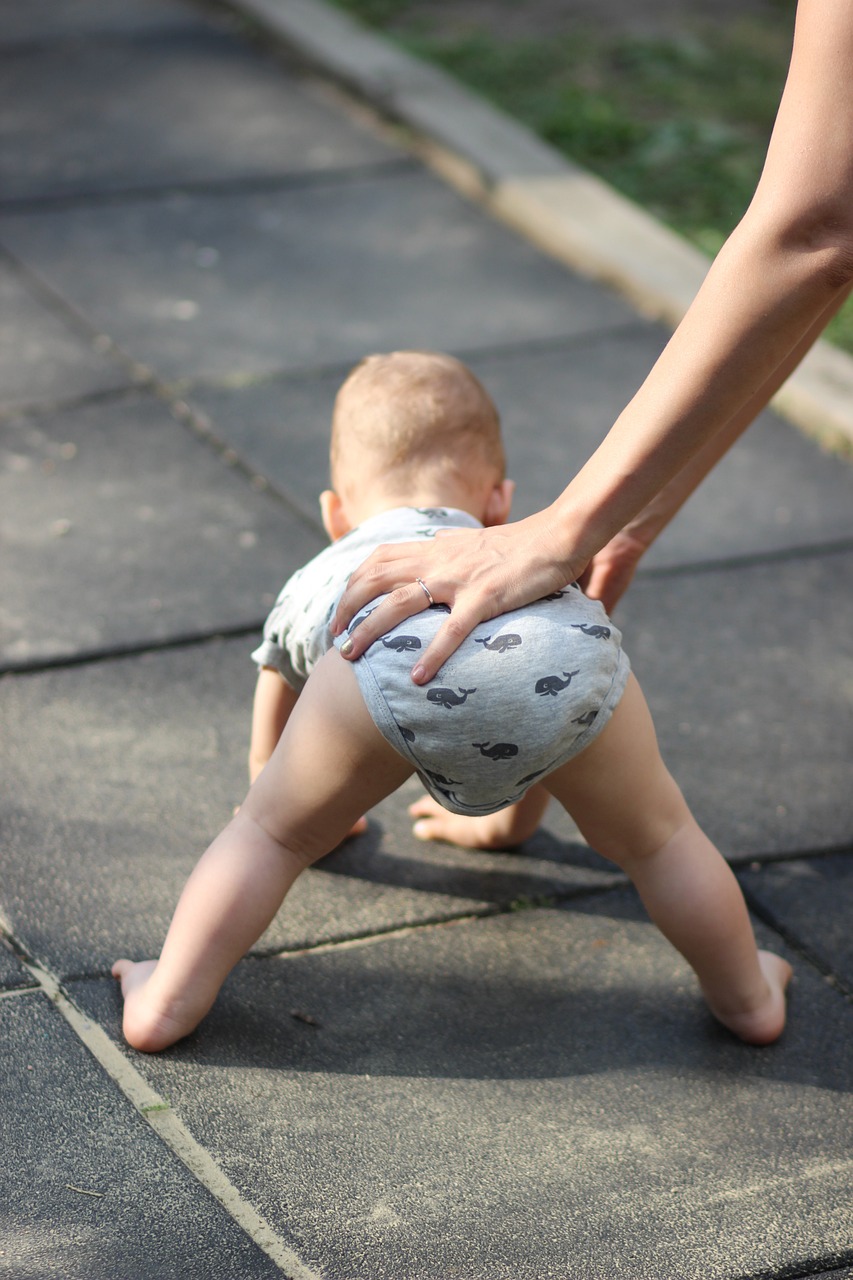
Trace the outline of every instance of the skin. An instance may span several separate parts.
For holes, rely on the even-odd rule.
[[[123,957],[112,966],[124,998],[123,1031],[130,1045],[144,1052],[158,1052],[192,1032],[211,1008],[228,973],[267,928],[299,873],[340,843],[365,804],[374,804],[399,787],[411,773],[411,765],[391,748],[369,717],[352,668],[333,649],[318,663],[298,701],[269,762],[231,822],[202,855],[181,896],[158,961],[135,962]],[[742,1040],[759,1046],[777,1040],[785,1024],[785,990],[792,972],[782,958],[757,949],[745,904],[732,870],[697,825],[659,755],[649,712],[633,676],[610,721],[587,750],[548,777],[546,789],[568,808],[584,835],[631,876],[653,920],[693,968],[712,1015]]]
[[[428,682],[476,623],[529,602],[586,574],[587,590],[611,607],[627,585],[644,551],[710,469],[759,412],[849,294],[853,275],[853,11],[848,0],[800,0],[790,69],[760,180],[750,207],[712,265],[699,293],[643,384],[591,458],[551,507],[505,528],[452,533],[427,545],[405,544],[378,549],[352,577],[333,624],[338,635],[366,601],[386,592],[390,596],[356,632],[343,655],[354,660],[379,636],[425,606],[416,577],[425,580],[435,600],[451,605],[451,614],[411,675],[417,684]]]
[[[298,698],[286,685],[284,694],[261,674],[265,694],[253,728],[253,767],[271,744],[271,754],[230,823],[203,854],[181,895],[159,959],[136,962],[122,957],[111,967],[124,997],[123,1030],[128,1043],[143,1052],[158,1052],[192,1032],[211,1008],[228,973],[268,927],[300,872],[339,845],[364,811],[397,789],[412,773],[411,765],[390,747],[367,712],[353,669],[333,649],[318,663]],[[697,825],[659,754],[651,718],[634,676],[607,725],[587,749],[552,774],[517,806],[486,819],[468,819],[419,811],[431,837],[492,846],[497,840],[516,841],[534,830],[551,795],[565,806],[590,844],[629,873],[655,923],[693,968],[711,1013],[740,1039],[757,1046],[774,1042],[785,1028],[785,993],[792,971],[784,959],[757,949],[745,903],[732,870]],[[465,493],[441,487],[419,493],[416,506],[464,506],[479,518],[507,519],[512,492],[511,483],[489,475]],[[368,515],[399,503],[364,476],[352,506],[330,490],[322,496],[326,528],[334,539]]]

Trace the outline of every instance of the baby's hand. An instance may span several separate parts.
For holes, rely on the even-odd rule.
[[[505,811],[481,817],[469,817],[448,812],[431,797],[426,795],[408,807],[408,813],[419,820],[413,824],[413,833],[418,839],[426,841],[433,840],[448,842],[465,848],[486,850],[505,849],[513,846],[510,830]]]

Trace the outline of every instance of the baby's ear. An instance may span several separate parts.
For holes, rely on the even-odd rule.
[[[508,521],[516,483],[512,480],[505,479],[494,486],[488,498],[483,520],[483,524],[487,527],[504,524]]]
[[[344,511],[343,503],[339,495],[331,490],[326,490],[321,493],[319,500],[323,525],[331,541],[334,542],[338,540],[351,530],[352,526]]]

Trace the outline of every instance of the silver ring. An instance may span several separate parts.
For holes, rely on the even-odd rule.
[[[420,587],[424,593],[430,606],[434,605],[435,601],[430,591],[422,579],[418,577],[416,577],[415,581]]]

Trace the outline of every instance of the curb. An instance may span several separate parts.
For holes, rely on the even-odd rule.
[[[382,116],[411,130],[407,145],[450,184],[575,271],[618,289],[645,315],[675,328],[707,273],[709,258],[599,179],[574,164],[522,126],[439,70],[412,57],[323,0],[222,0],[227,8],[249,19],[296,49],[302,58],[372,105]],[[820,340],[771,403],[779,413],[827,447],[849,453],[853,445],[853,357]]]

